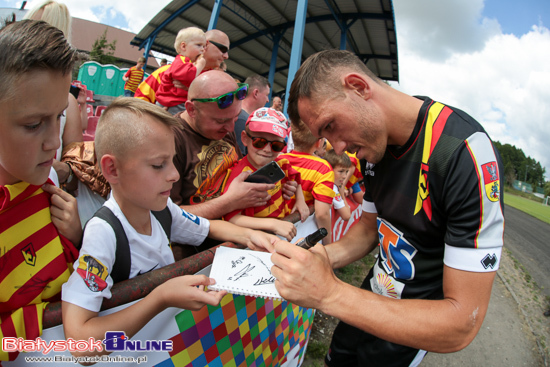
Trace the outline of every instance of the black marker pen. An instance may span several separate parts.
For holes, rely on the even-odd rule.
[[[327,236],[328,232],[325,228],[321,228],[319,229],[313,233],[307,236],[296,244],[296,245],[301,247],[305,249],[309,249],[314,246],[318,242],[322,240],[323,238]]]

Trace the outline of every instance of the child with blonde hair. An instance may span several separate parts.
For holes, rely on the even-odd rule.
[[[175,41],[175,49],[178,54],[168,70],[162,74],[160,87],[156,94],[156,103],[164,108],[173,115],[185,110],[185,103],[187,100],[188,90],[191,83],[202,71],[206,65],[206,61],[203,56],[207,42],[205,34],[202,30],[196,27],[188,27],[179,31]]]

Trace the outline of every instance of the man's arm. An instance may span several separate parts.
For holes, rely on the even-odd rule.
[[[345,283],[337,278],[332,269],[342,267],[359,259],[371,251],[378,242],[376,230],[376,214],[363,212],[361,220],[340,240],[324,247],[319,245],[308,251],[282,241],[275,243],[275,252],[272,258],[274,265],[272,272],[277,279],[276,286],[283,298],[301,306],[315,308],[383,339],[396,343],[435,352],[453,352],[462,349],[472,341],[481,326],[487,310],[495,273],[477,273],[463,271],[444,266],[443,289],[445,298],[441,300],[398,300],[381,296]]]

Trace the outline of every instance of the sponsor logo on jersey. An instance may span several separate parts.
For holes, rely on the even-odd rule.
[[[374,176],[374,172],[373,169],[375,165],[375,164],[368,162],[367,161],[365,168],[364,176]]]
[[[199,217],[195,216],[195,215],[185,211],[186,210],[181,209],[182,211],[182,216],[188,219],[198,225],[200,225],[200,221]]]
[[[77,272],[82,278],[89,289],[94,292],[100,292],[105,289],[107,284],[106,279],[109,273],[107,268],[100,261],[89,255],[85,254],[79,258],[79,265],[77,269]]]
[[[375,293],[390,298],[401,299],[402,295],[402,292],[404,288],[404,284],[385,273],[383,269],[381,269],[377,262],[373,268],[373,276],[370,280],[371,289]]]
[[[481,263],[485,269],[491,268],[493,270],[498,261],[496,254],[493,253],[492,255],[488,254],[481,260]]]
[[[486,194],[489,200],[495,202],[499,201],[500,193],[500,189],[498,173],[497,163],[494,161],[482,165],[483,181],[484,181],[485,189]]]
[[[418,250],[413,246],[404,238],[403,233],[399,231],[384,219],[378,218],[377,220],[380,245],[380,253],[381,265],[387,274],[398,279],[410,280],[414,278],[415,274],[415,268],[413,258]]]

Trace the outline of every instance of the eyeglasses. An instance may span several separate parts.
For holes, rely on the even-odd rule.
[[[243,100],[246,98],[248,90],[248,84],[242,83],[238,83],[239,88],[234,91],[224,94],[214,98],[197,98],[191,99],[191,101],[206,102],[216,102],[219,108],[222,109],[229,108],[227,107],[231,106],[234,100],[234,96],[236,96],[238,100]]]
[[[229,49],[228,47],[224,45],[210,40],[208,42],[214,45],[219,49],[222,54],[226,53],[230,50]]]
[[[259,149],[263,149],[268,143],[271,145],[271,149],[275,152],[280,152],[284,149],[287,144],[283,141],[270,141],[264,138],[256,137],[251,136],[248,132],[246,132],[247,136],[251,139],[252,139],[252,144],[255,148]]]

